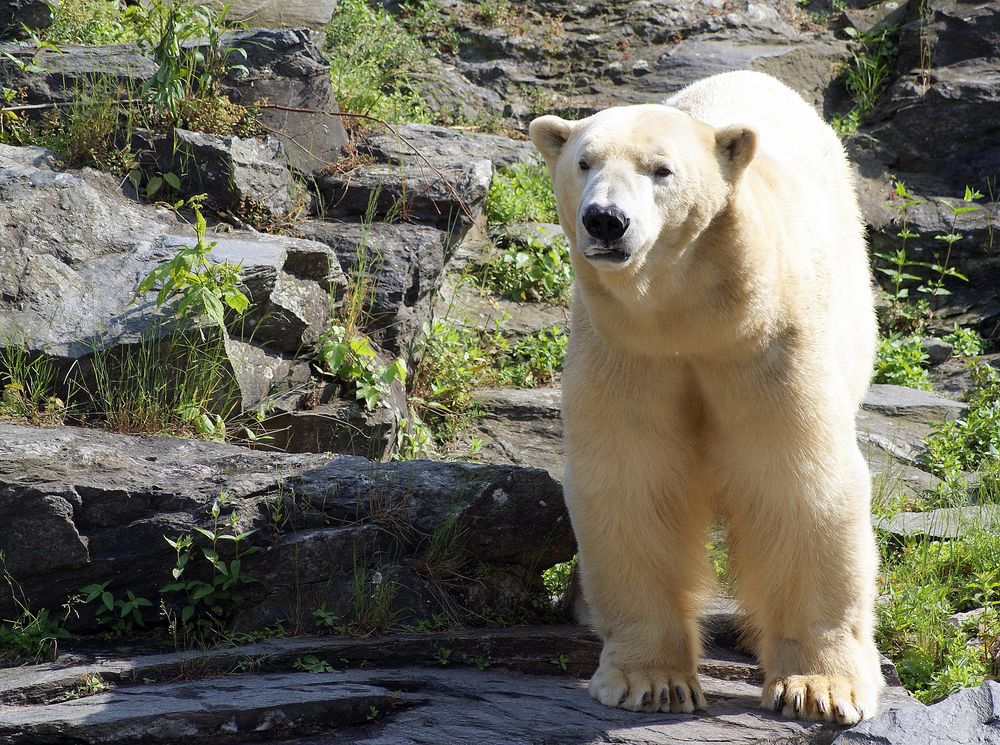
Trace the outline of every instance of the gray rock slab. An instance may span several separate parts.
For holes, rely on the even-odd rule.
[[[179,741],[209,741],[224,737],[244,737],[325,725],[338,727],[362,724],[366,721],[371,705],[388,711],[392,694],[387,688],[354,682],[334,673],[304,674],[287,673],[243,676],[179,683],[122,688],[88,697],[45,706],[5,707],[0,716],[0,740],[10,743],[62,742],[109,743],[133,742],[154,743],[175,743]]]
[[[921,467],[926,449],[923,444],[924,440],[934,430],[931,425],[921,421],[917,421],[901,416],[892,416],[863,408],[856,416],[857,438],[863,453],[872,461],[874,451],[880,451],[906,466]]]
[[[435,301],[435,312],[438,317],[447,318],[463,324],[480,328],[493,328],[500,323],[500,330],[505,336],[514,341],[554,326],[565,330],[569,329],[570,312],[568,307],[543,303],[519,302],[491,296],[470,281],[462,281],[449,273],[442,285],[440,294]]]
[[[431,125],[415,124],[401,124],[393,126],[393,131],[377,130],[367,135],[362,147],[380,160],[389,162],[412,158],[416,152],[433,161],[451,161],[469,158],[489,158],[495,167],[509,166],[518,163],[540,163],[540,157],[532,143],[526,140],[517,140],[501,135],[480,133]]]
[[[935,705],[924,708],[910,708],[888,711],[858,725],[834,739],[832,745],[851,745],[863,743],[876,743],[882,745],[997,745],[1000,741],[1000,682],[986,681],[978,687],[961,690]]]
[[[224,3],[220,0],[212,0],[212,6],[232,5],[228,18],[256,29],[265,28],[286,28],[290,29],[307,28],[322,30],[330,21],[336,6],[336,0],[237,0],[231,3]]]
[[[827,724],[786,720],[757,709],[762,673],[751,657],[711,646],[720,625],[717,619],[706,626],[709,645],[698,669],[710,706],[699,716],[634,713],[600,706],[586,694],[586,679],[596,664],[601,642],[582,627],[523,627],[393,635],[366,639],[311,637],[276,639],[242,647],[89,660],[78,656],[61,665],[51,664],[0,671],[0,701],[19,704],[0,708],[0,740],[14,744],[73,737],[76,743],[118,742],[131,738],[157,743],[181,736],[197,741],[254,734],[291,743],[481,743],[533,743],[802,742],[829,742],[840,730]],[[87,676],[100,675],[110,691],[69,701],[62,700]],[[897,685],[890,685],[880,701],[884,709],[921,707]],[[308,655],[326,663],[338,672],[289,674],[288,667]],[[726,603],[714,609],[732,627],[732,605]],[[251,664],[257,673],[218,676]],[[441,648],[449,651],[449,665],[440,666]],[[195,670],[202,680],[184,680]],[[367,725],[373,704],[379,711]]]
[[[862,403],[862,409],[894,417],[902,417],[915,422],[934,424],[959,418],[968,408],[965,404],[930,392],[896,385],[872,384],[869,389]]]
[[[888,517],[878,518],[875,522],[876,527],[899,537],[915,537],[924,536],[936,539],[953,538],[970,530],[989,530],[994,526],[1000,525],[1000,505],[974,505],[964,507],[942,508],[921,512],[904,512]]]

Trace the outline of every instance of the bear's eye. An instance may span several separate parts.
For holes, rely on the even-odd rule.
[[[578,164],[581,171],[585,172],[590,170],[590,166],[586,160],[581,159]]]
[[[671,169],[665,166],[660,166],[654,170],[654,175],[659,178],[664,178],[672,175]]]

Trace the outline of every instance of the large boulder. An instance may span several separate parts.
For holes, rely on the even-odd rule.
[[[42,30],[51,25],[53,18],[53,8],[58,8],[58,3],[54,0],[1,0],[0,5],[0,38],[19,37],[24,36],[23,29],[36,30]]]
[[[138,204],[123,197],[114,178],[91,171],[70,172],[59,169],[52,154],[42,149],[0,146],[0,262],[6,269],[0,276],[0,313],[4,344],[23,345],[26,350],[48,356],[63,372],[103,351],[125,350],[155,338],[170,337],[179,330],[169,307],[156,308],[154,292],[135,297],[137,283],[153,268],[196,241],[193,230],[168,209]],[[240,354],[226,363],[243,379],[242,390],[259,392],[238,405],[249,409],[264,400],[259,391],[281,380],[271,377],[263,387],[246,379],[255,369],[272,376],[290,368],[279,354],[297,352],[315,343],[326,324],[331,304],[343,290],[344,280],[335,253],[324,245],[299,239],[250,233],[209,235],[216,245],[209,257],[240,265],[255,308],[246,318],[230,323],[229,336],[251,344],[227,344],[227,353]]]
[[[245,569],[260,581],[248,587],[236,621],[243,629],[256,629],[281,621],[310,626],[314,609],[324,605],[350,623],[356,581],[394,582],[391,618],[426,617],[468,597],[489,595],[495,612],[525,619],[545,614],[548,600],[539,575],[542,569],[573,556],[574,541],[559,487],[543,470],[421,461],[379,464],[354,456],[268,454],[232,446],[161,437],[136,438],[77,428],[40,429],[0,423],[0,525],[0,547],[9,570],[33,608],[57,608],[86,584],[109,582],[113,592],[157,599],[178,557],[164,539],[213,528],[212,503],[224,494],[223,516],[234,513],[233,530],[256,530],[246,540],[258,550],[244,559]],[[19,613],[12,597],[0,594],[0,617],[13,618]]]

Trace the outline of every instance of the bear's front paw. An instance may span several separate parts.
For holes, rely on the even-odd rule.
[[[590,695],[606,706],[617,707],[634,711],[690,713],[697,709],[705,709],[706,701],[696,677],[693,673],[672,672],[659,670],[624,670],[603,661],[589,682]]]
[[[762,708],[773,711],[780,711],[783,717],[827,721],[845,725],[854,724],[863,719],[873,717],[877,712],[877,696],[872,687],[847,677],[820,675],[793,675],[769,679],[764,686],[761,702]]]

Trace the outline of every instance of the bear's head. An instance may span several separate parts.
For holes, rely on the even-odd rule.
[[[725,206],[735,185],[755,154],[758,135],[751,127],[737,125],[716,129],[670,106],[642,105],[611,108],[579,121],[568,121],[556,116],[543,116],[530,123],[530,137],[547,163],[554,185],[560,221],[576,254],[601,274],[639,268],[652,261],[660,265],[673,263]]]

